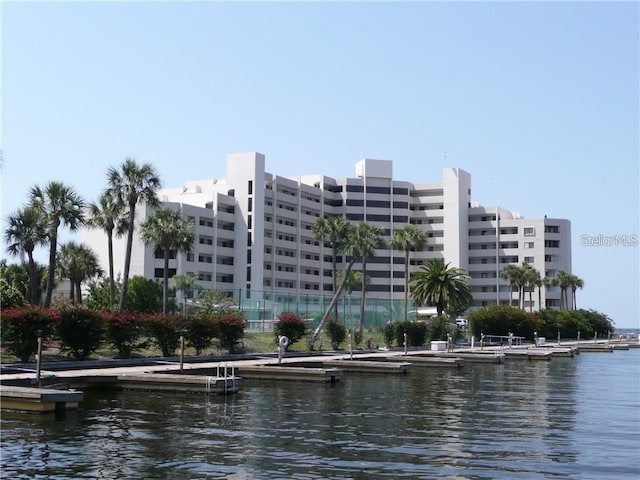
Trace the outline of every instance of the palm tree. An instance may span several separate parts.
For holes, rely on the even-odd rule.
[[[122,203],[118,203],[110,194],[104,193],[97,202],[91,203],[88,208],[88,217],[86,221],[87,226],[94,228],[102,229],[107,234],[108,252],[109,286],[109,310],[112,311],[115,303],[115,282],[113,252],[113,238],[114,232],[117,238],[121,236],[128,230],[127,216]]]
[[[552,279],[552,285],[560,287],[560,296],[561,310],[567,309],[568,307],[567,291],[571,284],[571,279],[572,275],[564,270],[559,270]]]
[[[332,251],[332,278],[333,288],[332,292],[335,293],[337,289],[337,257],[338,251],[347,234],[349,224],[345,217],[338,215],[333,215],[326,218],[319,218],[316,222],[313,228],[315,239],[319,241],[327,240]],[[334,311],[334,317],[338,319],[337,302]]]
[[[534,289],[540,286],[542,282],[540,273],[533,267],[527,263],[522,263],[522,269],[525,286],[529,293],[530,311],[531,312],[533,311],[532,294]],[[540,303],[540,290],[539,292],[539,305]]]
[[[36,246],[46,245],[48,240],[48,233],[44,217],[39,209],[31,207],[27,207],[7,217],[6,221],[8,225],[4,236],[7,247],[7,251],[14,256],[22,256],[26,254],[28,258],[28,264],[30,291],[30,301],[31,305],[36,305],[39,301],[38,289],[39,279],[37,272],[37,267],[33,255],[34,250]]]
[[[422,249],[426,243],[427,238],[425,232],[412,225],[407,225],[401,229],[395,230],[391,242],[392,248],[405,252],[405,273],[404,277],[405,281],[404,290],[405,295],[404,304],[404,321],[407,322],[408,306],[409,280],[409,269],[410,251],[417,251]]]
[[[37,185],[32,188],[30,194],[31,205],[41,211],[48,229],[49,245],[49,257],[47,285],[44,307],[48,308],[51,302],[55,278],[55,269],[56,263],[58,230],[61,225],[65,225],[72,231],[79,229],[84,220],[84,200],[74,189],[60,182],[52,181],[43,188]]]
[[[164,259],[163,282],[163,314],[168,315],[168,292],[169,270],[169,261],[172,250],[176,252],[187,252],[191,251],[195,240],[194,223],[190,220],[183,218],[180,211],[169,208],[161,208],[145,220],[141,225],[141,239],[145,244],[154,243],[156,246],[156,252],[162,251]]]
[[[384,247],[384,242],[382,238],[382,232],[379,228],[366,223],[361,223],[356,227],[347,241],[354,244],[351,246],[352,252],[357,252],[362,264],[362,269],[361,274],[363,279],[367,279],[366,271],[367,263],[367,259],[373,256],[376,249]],[[361,296],[359,330],[360,336],[362,336],[364,323],[365,304],[367,287],[367,281],[361,281]]]
[[[98,258],[91,248],[83,244],[70,241],[61,245],[57,260],[58,274],[63,278],[68,278],[70,282],[70,298],[73,303],[81,304],[82,300],[81,285],[85,280],[102,276],[103,272],[99,265]]]
[[[466,304],[471,305],[473,301],[470,287],[468,282],[470,277],[463,269],[452,267],[442,259],[434,259],[424,266],[410,278],[410,284],[412,288],[411,294],[417,305],[431,304],[436,306],[437,313],[440,317],[451,301],[458,306]]]
[[[193,290],[200,290],[203,288],[195,283],[198,278],[198,276],[192,273],[189,273],[185,275],[175,275],[173,278],[173,283],[176,290],[180,291],[182,295],[183,303],[183,314],[187,314],[187,298]]]
[[[155,207],[159,205],[159,201],[156,191],[161,185],[161,181],[154,167],[147,162],[139,166],[133,158],[127,158],[119,168],[109,168],[107,172],[108,186],[106,193],[114,198],[117,203],[122,204],[128,209],[128,227],[122,288],[119,311],[123,312],[126,308],[134,228],[135,210],[138,203],[144,201],[150,206]]]
[[[351,257],[343,274],[343,279],[334,293],[332,299],[321,320],[314,332],[312,338],[312,342],[316,341],[324,325],[329,317],[331,311],[335,309],[337,305],[337,300],[345,287],[353,266],[359,258],[359,252],[351,239],[356,229],[352,224],[348,223],[345,229],[344,241],[340,242],[339,246],[339,250],[347,254]]]
[[[584,281],[576,275],[571,275],[569,286],[572,291],[572,306],[573,310],[577,310],[576,294],[576,290],[584,288]]]
[[[509,284],[511,290],[510,295],[510,304],[512,304],[512,300],[513,292],[516,291],[518,292],[518,308],[520,308],[521,299],[520,292],[520,286],[523,281],[523,277],[521,268],[517,265],[513,264],[507,264],[500,272],[500,277],[506,280]]]

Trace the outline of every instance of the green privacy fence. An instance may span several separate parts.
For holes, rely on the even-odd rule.
[[[307,293],[288,293],[263,290],[240,290],[224,291],[229,296],[234,298],[236,303],[248,321],[248,330],[253,331],[271,331],[279,314],[285,312],[293,312],[307,319],[311,328],[315,328],[319,323],[322,317],[332,300],[332,295],[326,295]],[[364,328],[370,330],[394,320],[404,320],[404,300],[394,300],[370,297],[366,297],[364,316]],[[360,320],[360,295],[353,294],[348,296],[345,292],[339,299],[337,305],[337,320],[348,328],[358,328]],[[408,308],[409,312],[408,316],[411,320],[416,318],[416,308],[413,302],[409,300]]]

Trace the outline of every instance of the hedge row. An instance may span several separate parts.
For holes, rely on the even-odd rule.
[[[2,330],[3,342],[7,342],[7,350],[24,362],[28,362],[37,351],[37,338],[41,337],[45,341],[58,340],[61,344],[61,350],[76,360],[84,360],[106,343],[112,346],[120,358],[130,358],[134,351],[146,347],[151,342],[159,348],[164,356],[173,356],[179,345],[180,336],[184,335],[187,346],[193,347],[198,355],[211,344],[214,338],[218,339],[221,347],[232,353],[236,351],[247,324],[242,314],[237,312],[208,315],[196,314],[185,316],[165,316],[161,314],[135,313],[108,313],[75,306],[58,310],[27,306],[19,308],[12,308],[2,311],[0,326]]]
[[[576,338],[579,331],[582,338],[590,338],[594,336],[605,336],[614,331],[613,323],[605,314],[591,310],[546,310],[530,313],[514,307],[493,305],[472,312],[469,316],[469,321],[472,335],[478,336],[482,334],[507,336],[511,331],[514,335],[533,340],[535,331],[539,337],[555,338],[559,335],[563,338]]]

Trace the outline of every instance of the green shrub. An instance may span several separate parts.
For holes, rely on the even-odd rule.
[[[346,336],[346,327],[338,323],[336,319],[330,318],[326,324],[327,330],[330,340],[332,349],[338,349],[340,344],[345,340]]]
[[[109,313],[105,314],[105,319],[106,335],[107,339],[117,351],[120,358],[130,358],[134,350],[140,346],[139,342],[144,331],[144,325],[143,321],[137,313],[125,312],[123,313]]]
[[[218,328],[218,336],[221,347],[227,349],[229,353],[237,353],[240,341],[244,336],[244,331],[247,325],[247,323],[242,313],[235,312],[222,314],[217,320]]]
[[[398,322],[394,321],[395,322],[390,322],[382,326],[382,333],[384,340],[386,348],[392,347],[394,339],[396,335],[396,326]]]
[[[79,306],[68,305],[61,309],[55,323],[57,335],[61,342],[61,351],[67,353],[73,360],[85,360],[100,347],[104,337],[104,320],[100,312],[92,310]]]
[[[395,338],[396,345],[399,347],[404,347],[405,340],[404,335],[406,332],[408,345],[413,346],[420,346],[425,344],[427,333],[427,328],[425,323],[420,321],[406,321],[398,322],[394,321],[385,328],[385,341]]]
[[[212,341],[218,334],[218,323],[216,319],[213,315],[205,313],[198,313],[194,314],[190,314],[186,319],[186,325],[187,331],[186,335],[187,345],[195,349],[196,355],[200,355],[207,347],[209,347]]]
[[[429,326],[429,337],[431,341],[441,341],[448,340],[447,335],[451,334],[449,322],[448,318],[444,316],[440,316],[432,320]]]
[[[476,336],[480,336],[483,332],[486,335],[508,336],[510,332],[517,336],[521,336],[525,338],[533,338],[533,333],[538,329],[538,323],[533,315],[523,310],[513,307],[505,305],[491,305],[472,312],[469,316],[469,322],[471,326],[471,333]]]
[[[181,331],[185,324],[184,317],[176,316],[166,316],[159,313],[157,314],[147,314],[144,319],[147,334],[160,349],[164,357],[174,356],[176,350],[179,346]]]
[[[0,299],[1,307],[3,311],[10,308],[19,308],[25,306],[27,303],[25,299],[19,289],[2,278],[0,281]]]
[[[7,351],[19,358],[21,362],[28,362],[37,351],[38,344],[37,340],[39,336],[45,341],[51,338],[55,330],[54,326],[58,316],[58,312],[52,309],[45,309],[37,307],[27,306],[28,307],[6,309],[2,311],[1,320],[1,325],[3,341],[8,343]]]
[[[285,336],[289,339],[289,346],[304,337],[307,331],[307,327],[304,318],[292,312],[286,312],[280,314],[274,328],[276,343],[277,344],[280,335]]]

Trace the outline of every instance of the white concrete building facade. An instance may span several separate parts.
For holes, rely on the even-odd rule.
[[[380,228],[387,242],[396,230],[412,223],[428,235],[425,249],[411,254],[409,271],[413,272],[431,259],[440,258],[470,273],[475,306],[510,302],[510,286],[498,274],[509,263],[529,263],[543,275],[552,276],[559,270],[571,271],[571,234],[569,220],[548,218],[526,219],[501,207],[485,207],[471,201],[471,175],[462,169],[445,167],[442,182],[418,183],[394,180],[392,161],[367,159],[356,162],[354,177],[337,179],[322,174],[293,177],[279,176],[266,172],[264,155],[258,153],[228,154],[226,178],[187,182],[182,188],[161,189],[158,194],[163,206],[179,209],[195,223],[196,241],[192,253],[175,255],[170,262],[170,274],[197,274],[201,288],[242,292],[243,299],[306,294],[314,298],[330,295],[332,289],[331,268],[332,252],[328,245],[314,238],[313,227],[320,217],[343,214],[351,223],[367,222]],[[367,273],[370,280],[367,297],[398,301],[404,298],[404,253],[383,247],[368,261]],[[162,278],[163,260],[155,257],[153,245],[144,246],[136,234],[130,274],[154,278]],[[107,271],[106,237],[102,231],[83,230],[83,240],[98,253],[103,268]],[[542,289],[541,304],[547,307],[560,307],[559,288]],[[116,273],[123,270],[125,239],[120,238],[114,244]],[[526,308],[539,309],[537,291],[526,298]],[[152,212],[142,204],[138,210],[139,222]],[[347,258],[339,256],[339,269],[345,268]]]

